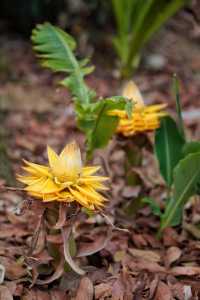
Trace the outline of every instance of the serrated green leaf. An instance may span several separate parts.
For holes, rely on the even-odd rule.
[[[65,79],[61,81],[62,85],[66,86],[70,91],[74,97],[75,101],[80,103],[84,106],[88,105],[93,99],[91,98],[93,94],[87,86],[84,81],[84,76],[92,72],[94,67],[87,67],[88,59],[83,60],[79,63],[75,56],[73,52],[76,47],[76,43],[74,39],[68,34],[61,29],[48,23],[43,24],[38,26],[33,30],[32,35],[33,48],[40,60],[42,65],[50,69],[55,72],[62,72],[70,75]]]
[[[200,181],[200,153],[194,153],[187,156],[179,162],[174,171],[174,189],[173,196],[167,206],[164,214],[162,218],[161,227],[161,232],[165,228],[171,226],[177,225],[180,221],[181,213],[185,204],[190,198],[192,196],[196,194],[196,189],[197,185]]]
[[[184,144],[184,140],[180,134],[175,122],[174,121],[171,117],[167,116],[161,120],[161,124],[159,129],[156,130],[155,139],[155,151],[159,164],[161,174],[166,182],[167,186],[171,186],[173,182],[173,172],[174,168],[182,157],[182,149]]]

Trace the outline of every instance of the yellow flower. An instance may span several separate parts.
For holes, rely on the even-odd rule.
[[[45,202],[54,201],[59,201],[68,202],[77,201],[82,206],[91,210],[100,209],[106,200],[98,191],[108,189],[104,186],[103,182],[109,178],[106,177],[94,175],[100,168],[99,166],[82,166],[81,154],[78,145],[74,142],[66,145],[65,147],[59,155],[56,154],[51,147],[47,146],[49,165],[47,166],[37,164],[26,161],[24,161],[25,165],[23,168],[27,173],[27,175],[18,175],[18,180],[27,185],[24,189],[31,195]]]
[[[125,110],[113,110],[109,112],[109,115],[115,116],[119,116],[119,124],[117,130],[117,132],[122,134],[126,136],[134,135],[142,132],[154,130],[160,126],[160,118],[167,114],[162,110],[168,105],[164,104],[160,104],[145,106],[141,93],[136,85],[133,81],[129,81],[123,90],[122,95],[127,98],[133,100],[133,109],[131,117],[129,118]]]

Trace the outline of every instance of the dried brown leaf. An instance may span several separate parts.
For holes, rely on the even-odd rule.
[[[1,285],[0,288],[0,300],[13,300],[13,296],[9,289],[8,288],[8,287]]]
[[[108,297],[112,295],[112,284],[113,286],[112,282],[108,282],[110,283],[101,283],[95,286],[95,299],[106,299],[106,297]]]
[[[168,248],[166,252],[165,258],[166,266],[169,267],[172,263],[176,261],[181,257],[182,253],[182,250],[181,252],[180,248],[173,246],[169,248]]]
[[[200,275],[200,267],[198,266],[176,266],[178,267],[173,267],[170,271],[170,273],[174,275],[175,276],[191,276]]]
[[[87,277],[83,277],[80,282],[75,299],[76,300],[92,300],[93,298],[94,291],[93,284],[89,278]]]
[[[143,258],[145,260],[153,262],[159,262],[161,261],[161,257],[159,253],[155,251],[148,250],[144,250],[132,248],[129,248],[128,250],[130,254],[134,256],[134,257]]]
[[[172,295],[169,287],[164,282],[160,281],[157,288],[154,300],[172,300]]]
[[[64,271],[64,259],[61,259],[60,262],[55,270],[55,272],[48,278],[44,280],[37,279],[36,282],[36,284],[41,285],[49,284],[50,283],[56,280],[61,277]]]
[[[84,275],[85,273],[85,271],[80,268],[73,260],[70,254],[69,247],[69,240],[72,228],[72,226],[67,226],[69,227],[62,228],[61,231],[62,231],[63,243],[64,256],[66,261],[74,271],[80,275]]]
[[[0,256],[0,263],[4,266],[6,271],[5,276],[7,278],[11,280],[13,280],[21,278],[27,274],[27,270],[19,263],[17,262],[13,259],[6,257],[4,257]]]
[[[81,257],[88,256],[100,251],[105,248],[107,244],[111,237],[111,234],[112,230],[110,227],[109,229],[106,236],[100,235],[95,237],[94,242],[87,243],[83,243],[79,245],[79,248],[76,256],[79,257]]]

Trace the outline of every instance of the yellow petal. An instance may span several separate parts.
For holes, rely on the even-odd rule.
[[[66,179],[71,180],[72,180],[79,176],[82,170],[82,163],[80,150],[76,142],[69,143],[71,144],[66,145],[60,155],[60,159],[65,168]]]
[[[53,149],[49,146],[47,146],[47,152],[48,156],[49,164],[52,170],[54,169],[54,165],[55,166],[58,164],[59,158],[58,156]]]
[[[81,193],[76,190],[72,188],[69,189],[71,193],[74,197],[76,201],[80,203],[82,206],[92,210],[94,209],[94,205],[93,205],[89,203],[88,202],[87,198],[84,197]]]
[[[102,182],[107,180],[109,179],[108,177],[100,176],[89,176],[85,177],[81,177],[79,180],[80,183],[86,184],[90,184],[98,182]]]
[[[58,186],[49,178],[48,178],[43,186],[41,191],[43,194],[47,194],[59,192],[62,188]]]
[[[134,106],[135,108],[139,108],[144,106],[144,103],[143,98],[137,86],[133,81],[129,81],[124,87],[122,93],[123,96],[129,98],[127,99],[132,99],[133,103],[134,101]]]
[[[88,176],[92,175],[98,171],[101,167],[99,166],[94,166],[92,167],[83,167],[82,174],[82,176]]]
[[[45,176],[50,176],[49,169],[48,167],[41,165],[29,162],[25,160],[24,161],[24,162],[26,165],[23,169],[30,173],[38,176],[38,177],[42,175]]]
[[[45,184],[47,180],[47,177],[41,177],[39,180],[32,184],[27,186],[26,188],[25,186],[25,190],[27,191],[34,192],[41,192],[43,187]]]

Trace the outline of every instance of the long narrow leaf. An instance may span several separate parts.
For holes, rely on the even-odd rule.
[[[172,198],[168,204],[164,215],[163,216],[161,224],[161,232],[165,228],[169,226],[177,225],[180,219],[181,212],[185,203],[189,200],[191,196],[195,195],[197,185],[200,181],[200,153],[195,153],[187,155],[187,157],[180,161],[176,168],[174,172],[174,193]]]
[[[160,171],[168,186],[171,186],[173,181],[173,172],[175,167],[179,161],[182,157],[182,152],[183,146],[185,142],[184,140],[179,133],[178,129],[175,122],[174,121],[171,117],[167,116],[161,120],[161,125],[159,129],[157,129],[155,137],[155,150],[157,158],[159,163]]]

